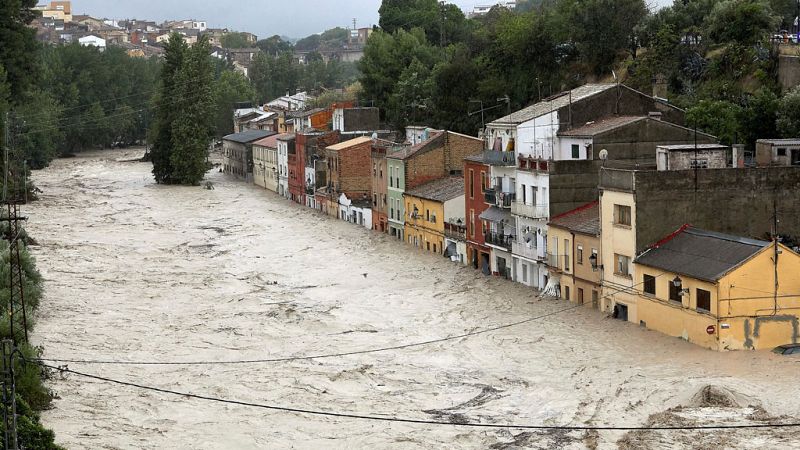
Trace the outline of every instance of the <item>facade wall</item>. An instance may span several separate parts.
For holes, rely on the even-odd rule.
[[[253,180],[255,184],[273,192],[278,192],[278,154],[277,149],[259,146],[253,146],[253,158],[254,162],[253,169]]]
[[[731,162],[730,160],[729,151],[721,150],[676,151],[668,152],[660,149],[658,150],[659,166],[659,170],[664,170],[661,166],[665,159],[667,163],[666,170],[684,170],[693,169],[692,165],[694,161],[703,161],[708,165],[704,168],[715,169],[722,169],[730,166]]]
[[[384,152],[372,152],[372,172],[371,185],[373,208],[372,216],[373,220],[372,229],[388,233],[388,207],[389,203],[388,194],[388,176],[387,161]]]
[[[478,138],[448,131],[445,134],[444,160],[443,175],[447,175],[459,173],[463,170],[464,157],[480,154],[483,150],[484,145],[483,140]]]
[[[444,235],[445,211],[442,203],[405,194],[404,197],[406,205],[405,206],[407,212],[405,224],[405,241],[409,244],[421,250],[432,253],[441,255],[444,251]],[[413,211],[418,211],[417,217],[413,217]]]
[[[515,141],[515,148],[519,156],[530,157],[541,159],[553,159],[558,143],[557,133],[559,129],[559,115],[557,111],[554,111],[519,125],[516,129],[517,138]]]
[[[372,185],[372,144],[370,140],[365,142],[337,150],[327,149],[327,155],[330,180],[336,192],[346,194],[349,198],[360,200],[365,199],[371,195]]]
[[[465,193],[465,218],[467,245],[467,256],[468,262],[474,269],[489,271],[489,264],[491,249],[485,245],[484,229],[485,225],[479,216],[490,206],[484,201],[484,189],[488,186],[491,169],[488,165],[471,161],[464,161]]]
[[[247,177],[249,168],[248,157],[248,150],[247,145],[236,142],[224,140],[223,143],[223,172],[243,179]]]
[[[444,172],[445,162],[445,156],[444,147],[440,147],[434,149],[417,153],[405,161],[405,181],[404,190],[411,190],[421,185],[441,178],[447,174]]]
[[[773,229],[773,200],[780,215],[780,234],[800,238],[800,203],[797,199],[797,194],[800,190],[800,167],[767,167],[761,168],[692,170],[685,171],[635,172],[636,207],[638,243],[636,249],[640,251],[687,223],[700,228],[734,235],[758,238],[766,238]]]
[[[632,262],[636,255],[637,242],[636,229],[638,219],[633,194],[629,193],[605,190],[601,193],[600,202],[601,237],[600,259],[602,263],[603,294],[600,304],[601,311],[612,313],[616,304],[620,304],[627,307],[628,320],[638,324],[637,307],[637,295],[634,287],[640,277],[636,273],[636,265]],[[615,205],[628,206],[631,210],[631,226],[615,224]],[[618,273],[616,255],[629,257],[628,275]]]
[[[387,157],[387,164],[388,182],[387,191],[388,203],[387,208],[389,212],[389,234],[403,240],[404,229],[405,225],[405,205],[403,195],[405,188],[405,161]]]
[[[304,148],[306,140],[306,136],[302,134],[296,134],[294,150],[290,148],[287,160],[288,172],[288,186],[291,200],[304,205],[304,192],[305,184],[304,182],[305,168]]]

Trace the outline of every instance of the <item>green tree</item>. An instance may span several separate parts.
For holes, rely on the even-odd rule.
[[[460,42],[466,38],[469,30],[467,22],[460,8],[454,4],[446,3],[441,4],[436,0],[383,0],[379,10],[380,18],[380,26],[382,30],[390,34],[399,30],[410,31],[415,28],[419,28],[423,30],[427,38],[428,42],[443,46],[456,42]]]
[[[224,35],[220,38],[220,43],[223,48],[232,49],[247,48],[251,45],[244,33],[232,32],[234,33],[228,33]]]
[[[741,135],[741,130],[739,120],[742,113],[742,109],[739,105],[726,101],[701,100],[694,106],[686,111],[686,121],[689,126],[716,136],[725,144],[730,144],[738,142]]]
[[[779,137],[777,127],[778,110],[780,105],[778,97],[770,90],[763,88],[754,94],[746,97],[739,120],[741,132],[741,142],[746,144],[749,150],[755,150],[755,144],[758,139],[767,139]]]
[[[256,43],[256,47],[262,50],[266,54],[270,56],[276,57],[280,54],[293,51],[293,47],[291,43],[284,41],[279,35],[274,35],[274,36],[261,40]]]
[[[234,132],[232,119],[235,103],[246,101],[253,101],[256,96],[255,91],[247,78],[239,72],[229,70],[223,72],[219,78],[214,82],[215,116],[215,134],[218,138]]]
[[[582,59],[595,74],[607,73],[613,66],[618,54],[621,50],[635,48],[634,33],[636,26],[647,16],[647,8],[644,0],[587,0],[574,2],[571,9],[571,29]]]
[[[779,103],[777,115],[777,130],[783,138],[797,138],[800,134],[800,87],[795,87],[782,98]]]
[[[774,31],[779,19],[774,15],[768,3],[762,0],[725,0],[716,4],[707,19],[706,27],[708,37],[716,43],[726,43],[733,42],[742,45],[750,45],[760,42],[767,37],[769,33]]]
[[[36,7],[36,0],[3,0],[0,4],[0,66],[4,66],[6,73],[6,80],[10,87],[11,101],[17,101],[29,87],[34,84],[37,73],[37,45],[35,41],[36,30],[28,26],[37,15],[31,8]]]
[[[186,53],[183,63],[177,73],[176,100],[173,106],[177,111],[177,115],[172,123],[172,150],[169,156],[172,170],[169,179],[174,183],[189,185],[197,185],[203,178],[207,170],[208,148],[214,133],[214,120],[213,67],[209,55],[211,46],[204,35]]]
[[[181,113],[175,105],[179,102],[178,91],[181,87],[179,77],[179,73],[184,65],[187,58],[188,48],[179,34],[173,33],[168,40],[165,50],[165,60],[161,75],[161,83],[154,101],[155,105],[155,120],[151,133],[151,142],[150,157],[153,163],[153,172],[156,182],[162,184],[171,184],[175,182],[171,155],[173,151],[173,141],[174,124]]]

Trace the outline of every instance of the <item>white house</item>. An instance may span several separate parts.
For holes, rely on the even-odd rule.
[[[364,227],[367,229],[372,229],[372,210],[369,201],[363,202],[354,202],[343,193],[342,193],[338,199],[340,219]]]
[[[288,199],[290,195],[288,184],[288,155],[290,151],[293,153],[295,144],[295,134],[283,134],[277,137],[278,159],[278,194]]]
[[[102,52],[106,47],[106,40],[97,36],[93,35],[89,35],[78,39],[81,46],[93,46],[99,48]]]

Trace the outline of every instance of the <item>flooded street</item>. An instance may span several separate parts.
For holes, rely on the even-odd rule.
[[[45,281],[45,293],[32,340],[45,348],[46,358],[156,362],[216,362],[327,354],[400,346],[504,325],[562,310],[570,305],[560,300],[537,299],[536,293],[518,284],[490,278],[437,257],[419,253],[389,237],[326,217],[258,188],[211,173],[216,188],[155,186],[148,163],[124,162],[139,155],[133,151],[113,151],[54,161],[51,167],[33,175],[42,200],[24,208],[30,233],[40,244],[32,249]],[[800,359],[761,352],[716,353],[580,308],[479,335],[401,349],[328,358],[247,364],[137,365],[68,363],[70,369],[155,387],[244,402],[343,413],[437,421],[527,425],[622,426],[789,422],[800,416]],[[71,449],[440,448],[671,448],[675,446],[800,447],[793,439],[798,429],[633,432],[490,429],[324,417],[206,401],[116,385],[67,374],[55,374],[51,387],[59,396],[42,420],[56,432],[57,442]]]

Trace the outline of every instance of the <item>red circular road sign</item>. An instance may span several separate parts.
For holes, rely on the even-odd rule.
[[[716,329],[714,325],[709,325],[706,329],[707,334],[711,335],[714,334]]]

